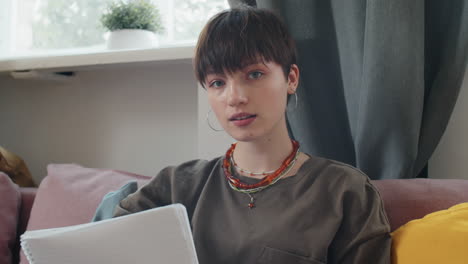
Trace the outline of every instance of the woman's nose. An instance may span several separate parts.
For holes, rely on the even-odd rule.
[[[232,81],[228,83],[227,96],[227,102],[229,106],[235,106],[240,104],[244,104],[248,103],[247,92],[244,85],[240,82],[236,81]]]

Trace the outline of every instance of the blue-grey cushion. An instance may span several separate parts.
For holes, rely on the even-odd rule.
[[[98,206],[92,221],[93,222],[102,220],[112,218],[115,207],[125,198],[130,194],[134,193],[138,189],[138,185],[136,181],[130,181],[117,190],[107,193],[103,198],[101,202]]]

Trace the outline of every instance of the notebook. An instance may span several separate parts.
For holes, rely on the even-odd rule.
[[[179,203],[167,206],[153,209],[115,218],[73,226],[57,228],[28,231],[21,236],[21,246],[27,258],[31,264],[61,264],[106,263],[120,264],[137,263],[161,263],[194,264],[198,263],[187,213],[185,207]]]

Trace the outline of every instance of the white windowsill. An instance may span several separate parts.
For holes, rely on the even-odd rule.
[[[90,67],[95,68],[102,68],[115,65],[152,63],[191,63],[195,48],[192,46],[164,47],[152,49],[130,50],[105,50],[68,55],[66,54],[34,56],[11,58],[0,58],[0,72],[7,72],[36,70],[43,71],[72,71]]]

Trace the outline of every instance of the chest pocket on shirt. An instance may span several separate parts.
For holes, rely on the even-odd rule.
[[[262,251],[256,263],[260,264],[264,263],[273,264],[326,264],[323,262],[315,260],[311,260],[299,255],[278,249],[265,246]]]

